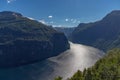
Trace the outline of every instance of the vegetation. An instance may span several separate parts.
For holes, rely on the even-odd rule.
[[[55,78],[55,80],[62,80],[62,77],[58,76],[60,77]]]
[[[78,70],[70,79],[67,80],[120,80],[120,49],[116,48],[117,49],[114,49],[108,52],[108,54],[103,58],[96,62],[96,63],[93,67],[86,69],[82,72]],[[63,80],[61,79],[55,79],[58,80]]]
[[[10,40],[8,39],[13,40],[17,38],[22,39],[28,39],[26,40],[30,39],[42,41],[46,40],[47,42],[53,34],[58,33],[58,32],[51,27],[43,24],[39,22],[34,20],[30,20],[29,18],[25,17],[24,18],[21,14],[13,12],[9,12],[5,11],[6,12],[0,12],[0,33],[1,31],[0,38],[1,38],[0,43],[3,42],[9,41]]]
[[[119,47],[120,47],[120,10],[116,10],[118,11],[113,11],[107,15],[101,20],[96,22],[90,23],[83,23],[79,24],[77,28],[75,28],[75,29],[72,33],[69,38],[72,42],[83,44],[95,47],[105,51],[107,51],[114,48]]]
[[[0,67],[10,67],[19,66],[25,64],[32,63],[38,61],[40,61],[53,56],[57,55],[62,52],[68,49],[69,49],[69,44],[67,39],[63,33],[58,32],[51,27],[47,25],[41,23],[35,20],[32,20],[28,18],[23,16],[19,13],[7,11],[2,11],[4,12],[0,12],[0,55]]]

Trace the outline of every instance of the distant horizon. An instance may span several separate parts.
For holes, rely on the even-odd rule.
[[[116,10],[120,10],[120,4],[119,6],[120,1],[118,0],[114,1],[110,0],[91,0],[93,1],[87,0],[55,0],[49,1],[51,0],[30,0],[32,1],[24,0],[0,0],[0,12],[5,11],[11,11],[21,13],[22,15],[27,17],[31,19],[34,19],[45,24],[46,24],[58,27],[76,27],[81,23],[85,23],[94,22],[100,20],[105,16],[112,11]]]

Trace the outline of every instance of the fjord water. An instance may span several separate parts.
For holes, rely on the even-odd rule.
[[[66,79],[74,74],[78,69],[82,71],[83,71],[84,68],[86,68],[90,67],[95,64],[95,62],[101,58],[104,54],[104,52],[92,47],[86,46],[80,44],[76,44],[70,43],[71,49],[66,51],[55,57],[53,57],[43,61],[37,63],[31,64],[24,66],[14,68],[4,69],[0,69],[0,80],[52,80],[57,76],[61,76],[65,79]]]

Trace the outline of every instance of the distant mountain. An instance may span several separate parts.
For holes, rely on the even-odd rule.
[[[67,36],[65,37],[69,37],[73,31],[74,31],[75,27],[54,27],[55,29],[56,30],[60,32],[62,32]]]
[[[107,15],[101,20],[96,22],[90,23],[86,23],[88,24],[83,23],[79,24],[80,25],[76,28],[75,29],[70,37],[69,37],[72,42],[83,44],[95,47],[103,50],[106,51],[112,48],[119,47],[120,47],[120,10],[117,10],[113,11]]]
[[[5,12],[0,12],[0,67],[5,67],[16,66],[20,65],[34,62],[43,60],[44,59],[57,55],[66,50],[69,49],[69,44],[67,39],[64,34],[65,33],[58,32],[51,27],[38,22],[38,21],[28,19],[28,18],[23,16],[19,13],[7,11],[3,11]]]

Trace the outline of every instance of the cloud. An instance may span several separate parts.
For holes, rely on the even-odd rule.
[[[44,21],[46,20],[40,20],[38,21],[44,24],[46,24],[48,23]]]
[[[62,27],[64,25],[51,25],[54,27]]]
[[[36,20],[34,18],[28,17],[26,18],[29,18],[31,20]]]
[[[77,21],[77,23],[80,23],[82,21]]]
[[[73,24],[78,23],[82,22],[81,21],[77,19],[70,19],[70,20]]]
[[[7,2],[8,4],[14,1],[17,1],[15,0],[7,0]]]
[[[66,18],[65,21],[68,22],[70,20]]]
[[[49,18],[53,18],[53,16],[51,15],[49,16],[47,17]]]

